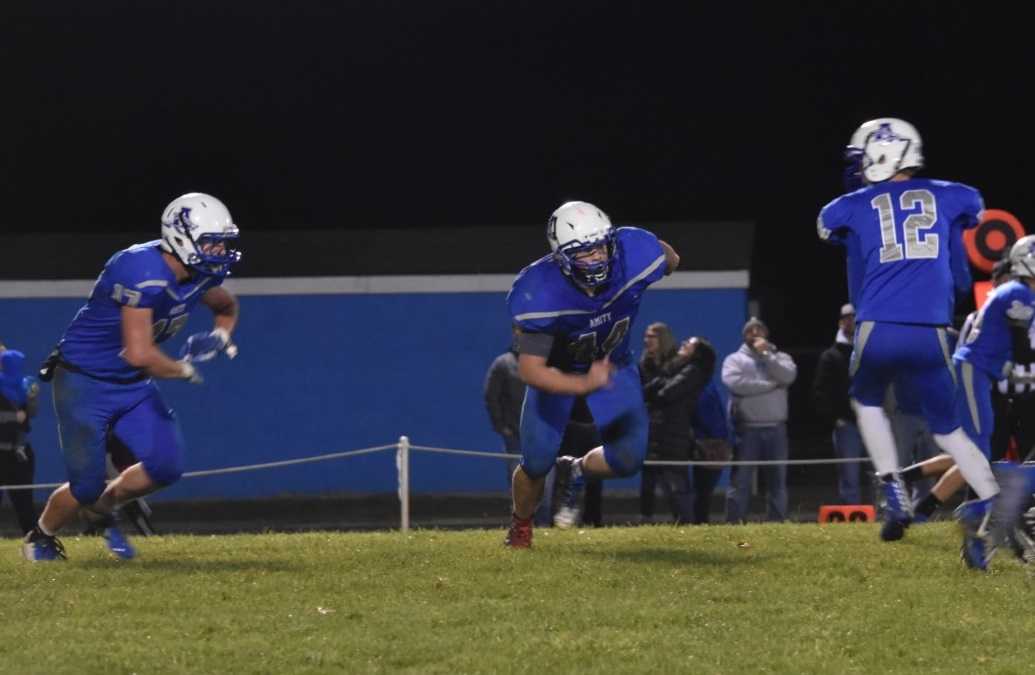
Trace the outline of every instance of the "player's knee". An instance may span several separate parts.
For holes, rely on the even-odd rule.
[[[70,484],[70,490],[72,495],[80,505],[89,506],[97,501],[103,493],[106,486],[104,478],[100,478],[72,481]]]
[[[526,457],[522,459],[521,466],[526,475],[530,478],[535,479],[545,477],[554,466],[556,461],[554,458],[547,456],[539,457]]]
[[[163,487],[176,483],[182,476],[184,469],[182,461],[177,458],[167,458],[160,461],[150,462],[144,462],[144,468],[151,480],[158,485]]]
[[[618,477],[626,477],[634,475],[642,468],[645,457],[645,452],[638,452],[631,448],[619,448],[609,453],[605,448],[605,460],[614,474]]]

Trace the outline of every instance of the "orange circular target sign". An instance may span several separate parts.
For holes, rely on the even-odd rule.
[[[985,209],[979,223],[976,227],[963,231],[964,242],[968,257],[972,265],[989,274],[994,264],[1002,257],[1017,240],[1025,235],[1025,229],[1018,219],[1008,211],[997,209]]]

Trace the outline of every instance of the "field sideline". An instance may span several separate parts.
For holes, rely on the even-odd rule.
[[[503,530],[183,536],[137,539],[141,557],[127,564],[109,558],[99,538],[65,538],[69,562],[32,565],[20,559],[16,539],[0,540],[5,620],[0,628],[0,670],[6,673],[539,673],[718,673],[1031,672],[1025,636],[1035,632],[1033,577],[1002,550],[987,575],[966,571],[959,562],[956,529],[948,522],[913,527],[904,542],[878,543],[875,524],[807,524],[689,527],[665,526],[562,531],[538,530],[533,551],[511,551],[502,547]]]

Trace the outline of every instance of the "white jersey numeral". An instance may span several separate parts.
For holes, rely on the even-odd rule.
[[[153,338],[155,342],[170,338],[180,331],[189,318],[189,314],[183,314],[173,317],[159,320],[153,324]]]
[[[899,200],[899,209],[905,212],[919,207],[919,211],[908,214],[902,224],[905,246],[898,241],[895,214],[891,195],[887,193],[880,194],[871,201],[871,206],[878,212],[882,244],[880,251],[880,263],[888,263],[908,259],[931,259],[939,257],[939,235],[929,233],[923,236],[921,231],[932,228],[937,220],[937,205],[934,195],[927,189],[915,189],[903,192]]]
[[[119,303],[131,307],[137,307],[142,297],[141,292],[125,288],[118,282],[113,285],[112,299]]]

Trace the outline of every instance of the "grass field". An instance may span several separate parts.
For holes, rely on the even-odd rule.
[[[874,524],[677,527],[668,526],[560,531],[538,530],[533,551],[510,551],[502,547],[503,530],[183,536],[137,539],[141,555],[129,564],[109,558],[99,538],[66,538],[69,562],[32,565],[20,559],[15,539],[0,540],[3,620],[0,624],[0,670],[4,673],[540,673],[883,673],[887,672],[1028,673],[1034,668],[1025,637],[1035,632],[1032,604],[1035,588],[1028,572],[1002,550],[988,575],[961,568],[956,532],[948,522],[913,527],[904,542],[881,544]]]

